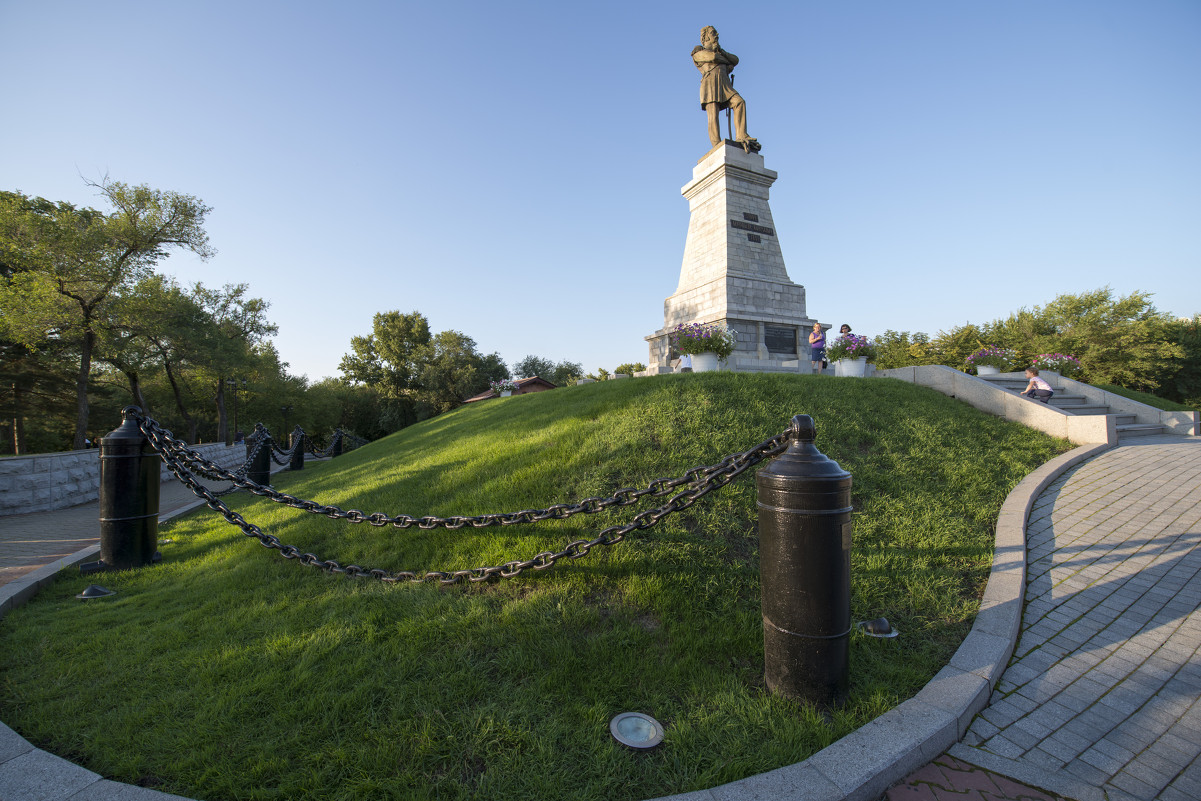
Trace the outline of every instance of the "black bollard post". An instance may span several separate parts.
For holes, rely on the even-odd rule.
[[[290,446],[292,450],[292,454],[289,465],[290,470],[300,470],[304,467],[305,455],[304,451],[306,435],[303,430],[297,425],[292,432],[290,440]]]
[[[141,410],[133,406],[122,409],[123,423],[100,440],[99,454],[100,466],[99,511],[101,561],[80,565],[81,574],[114,569],[129,569],[143,566],[156,562],[160,480],[160,458],[140,429],[136,416]]]
[[[786,451],[757,473],[762,605],[765,654],[765,680],[769,691],[828,707],[844,704],[847,696],[850,619],[851,475],[815,448],[815,427],[809,415],[797,415],[792,420],[790,445]]]
[[[270,481],[270,470],[272,447],[272,439],[261,423],[256,423],[255,430],[247,442],[247,457],[251,460],[246,472],[246,478],[261,485],[268,485]]]
[[[336,429],[333,435],[332,452],[331,458],[340,456],[343,452],[343,444],[342,439],[343,435],[341,429]]]

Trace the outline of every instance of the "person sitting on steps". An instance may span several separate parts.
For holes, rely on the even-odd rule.
[[[1044,380],[1039,377],[1039,370],[1034,367],[1030,367],[1025,370],[1025,374],[1029,381],[1028,385],[1021,395],[1033,398],[1039,400],[1044,403],[1048,403],[1054,392],[1050,385]]]

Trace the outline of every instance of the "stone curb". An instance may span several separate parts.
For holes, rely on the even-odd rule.
[[[952,747],[963,737],[973,717],[987,705],[992,690],[1001,677],[1018,639],[1024,598],[1026,565],[1025,524],[1036,497],[1065,471],[1111,448],[1109,444],[1083,445],[1046,463],[1029,474],[1008,494],[998,516],[993,565],[973,628],[950,661],[917,695],[802,762],[707,790],[662,797],[660,801],[877,801],[887,789]]]
[[[658,798],[653,801],[876,801],[890,787],[952,747],[963,737],[972,718],[984,708],[1014,649],[1020,629],[1026,572],[1025,524],[1034,501],[1043,490],[1068,469],[1112,447],[1107,444],[1081,446],[1046,463],[1025,477],[1006,498],[998,516],[993,565],[973,628],[950,661],[918,694],[802,762],[713,788]],[[31,745],[0,722],[0,801],[166,801],[182,797],[113,782]],[[0,588],[0,618],[29,600],[62,569],[96,558],[100,547],[94,546],[54,562]],[[199,500],[160,516],[164,521],[204,504]]]

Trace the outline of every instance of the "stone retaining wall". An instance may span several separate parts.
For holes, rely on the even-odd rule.
[[[60,453],[0,458],[0,516],[61,509],[98,499],[99,490],[99,449],[88,449]],[[226,446],[220,442],[192,447],[205,458],[227,469],[236,469],[247,459],[245,445]],[[161,469],[163,480],[175,480],[164,464]]]

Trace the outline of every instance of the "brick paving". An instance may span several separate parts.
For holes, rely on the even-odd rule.
[[[1201,547],[1201,439],[1159,436],[1127,441],[1067,472],[1037,497],[1027,525],[1028,564],[1026,604],[1016,650],[986,708],[976,717],[962,743],[888,792],[887,801],[942,799],[1072,799],[1076,801],[1199,801],[1201,792]],[[983,789],[978,768],[986,768],[997,788]],[[999,774],[1023,781],[1025,785],[997,783]]]
[[[1059,796],[1026,786],[1006,777],[983,769],[944,754],[909,776],[904,784],[890,789],[885,798],[889,801],[1066,801]]]
[[[43,566],[84,549],[99,545],[99,502],[94,500],[71,507],[58,510],[0,517],[0,587]],[[173,480],[160,485],[160,516],[167,515],[202,503],[188,488]],[[228,483],[215,482],[206,485],[215,492],[230,487]],[[278,472],[279,466],[272,464],[272,472]]]

